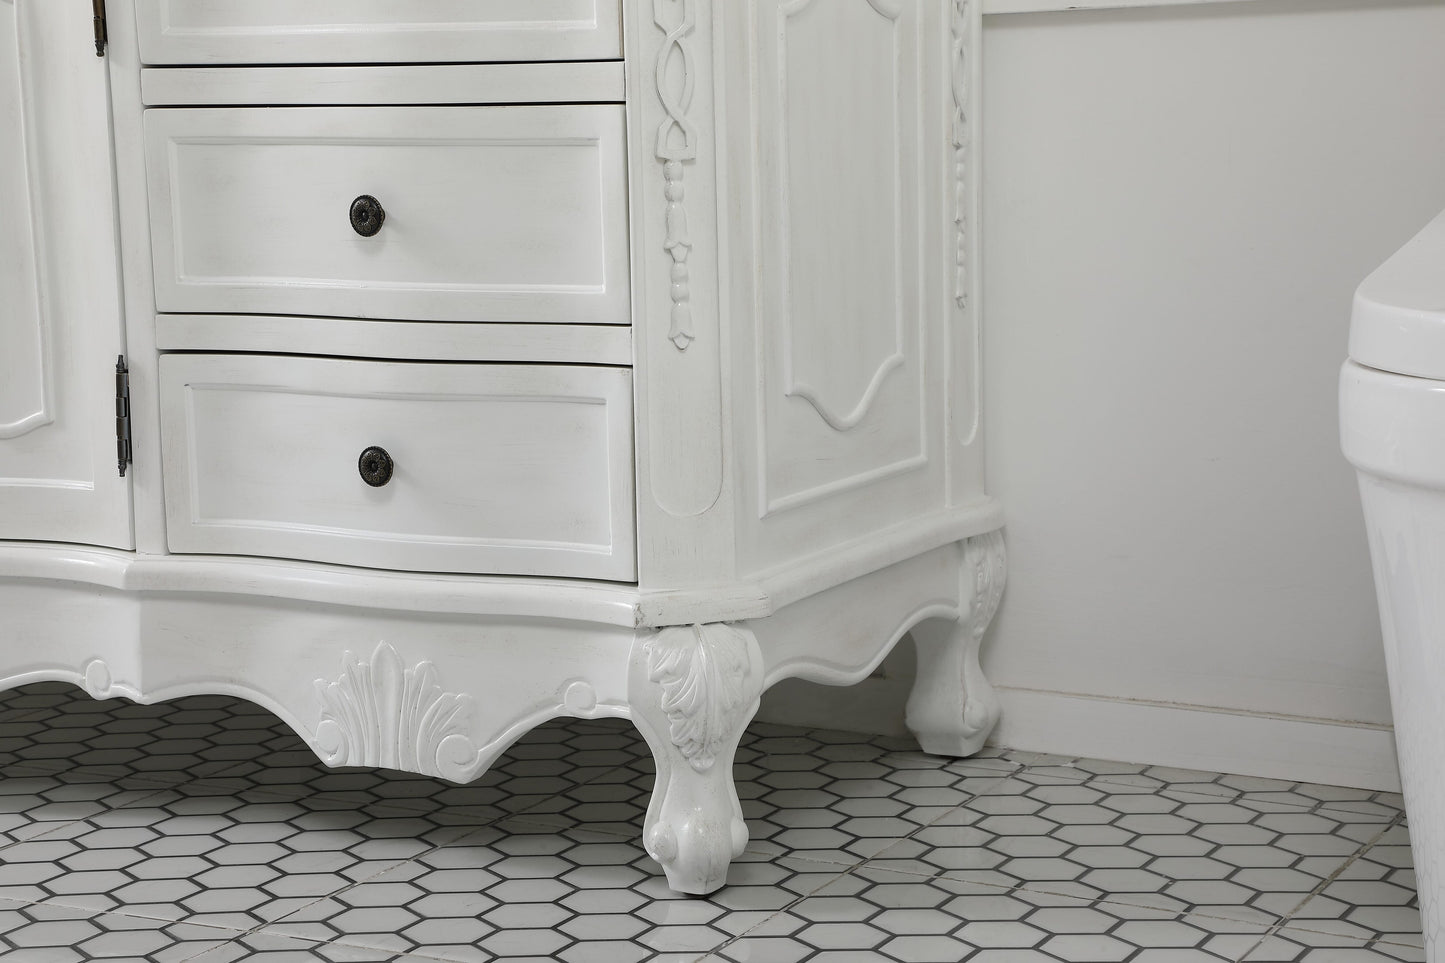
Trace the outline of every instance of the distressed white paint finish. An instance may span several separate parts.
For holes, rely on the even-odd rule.
[[[757,707],[763,683],[762,655],[753,632],[745,627],[715,624],[671,627],[639,636],[633,647],[629,695],[633,721],[646,739],[656,761],[656,782],[644,824],[644,841],[648,854],[662,865],[674,890],[704,895],[723,887],[731,860],[743,854],[749,836],[732,777],[732,761],[740,738]]]
[[[149,110],[145,113],[157,303],[161,311],[260,312],[432,320],[627,323],[630,313],[624,178],[623,108],[616,105],[565,106]],[[373,195],[386,211],[385,223],[373,237],[361,237],[350,226],[349,206],[360,195]]]
[[[636,384],[638,410],[639,564],[643,580],[662,589],[729,580],[736,574],[732,534],[734,478],[727,459],[731,415],[723,381],[729,358],[728,333],[733,311],[718,281],[728,253],[718,214],[728,202],[719,164],[732,139],[721,85],[726,75],[715,58],[714,19],[733,13],[732,5],[705,0],[650,0],[636,3],[627,19],[629,192],[634,288],[635,364],[650,373]],[[691,338],[677,338],[680,306],[686,305],[684,330]],[[686,287],[674,291],[674,271]]]
[[[72,42],[76,31],[87,29],[88,17],[74,5],[5,0],[0,3],[0,206],[6,224],[0,242],[0,446],[0,538],[42,539],[127,547],[131,541],[128,483],[118,476],[114,428],[114,366],[121,344],[105,70],[86,46]]]
[[[1258,0],[981,0],[984,14],[1003,14],[1026,13],[1169,7],[1210,3],[1229,3],[1233,4],[1258,2]]]
[[[41,312],[37,252],[43,226],[32,211],[32,180],[39,172],[26,150],[34,138],[26,123],[43,106],[27,95],[29,63],[22,63],[22,20],[16,0],[5,0],[0,6],[0,105],[0,205],[9,215],[10,229],[0,233],[0,264],[6,296],[0,299],[0,352],[6,360],[4,378],[0,380],[0,439],[13,439],[54,421],[52,394],[54,379],[46,315]]]
[[[435,64],[468,30],[381,67],[304,67],[334,56],[333,38],[300,22],[329,5],[111,0],[116,171],[136,395],[141,552],[0,544],[0,625],[15,658],[0,684],[67,678],[93,694],[151,700],[204,691],[239,694],[274,709],[331,763],[391,766],[467,780],[528,728],[554,715],[633,717],[653,748],[660,772],[643,839],[679,891],[716,889],[747,838],[730,770],[737,739],[767,685],[794,676],[841,685],[862,680],[911,627],[933,633],[939,668],[915,696],[920,736],[939,752],[970,752],[995,718],[974,654],[998,580],[980,588],[978,558],[995,559],[1000,507],[981,490],[977,444],[949,446],[949,399],[971,390],[973,274],[967,262],[975,174],[954,88],[978,34],[950,27],[978,10],[962,0],[627,0],[625,72],[615,64]],[[348,51],[401,38],[385,17],[462,16],[458,4],[355,1],[330,34],[367,34]],[[198,66],[148,73],[139,54],[175,43],[194,64],[276,59],[252,72]],[[344,214],[359,193],[380,197],[389,215],[378,238],[356,238]],[[375,444],[396,459],[392,481],[371,489],[357,476],[357,455]],[[211,17],[198,31],[152,29],[163,12]],[[527,43],[569,39],[534,26],[505,53],[542,60]],[[544,20],[571,0],[539,0],[525,9]]]
[[[726,26],[740,49],[728,72],[740,78],[729,103],[730,123],[756,131],[730,144],[733,201],[728,228],[734,258],[756,269],[729,275],[729,298],[750,310],[749,323],[734,327],[733,406],[739,449],[739,568],[745,572],[784,568],[802,547],[888,529],[922,513],[946,508],[944,411],[947,406],[953,294],[953,174],[948,17],[943,5],[913,2],[754,0]]]
[[[761,42],[759,153],[763,162],[763,300],[758,318],[764,366],[762,444],[764,458],[758,481],[761,512],[769,514],[924,464],[921,404],[919,167],[918,96],[919,25],[913,3],[791,1],[764,4],[761,38],[777,38],[777,45]]]
[[[298,67],[253,67],[243,70],[220,67],[182,67],[148,68],[141,72],[143,101],[149,106],[300,105],[322,103],[331,105],[521,103],[574,103],[619,102],[624,100],[624,69],[620,61],[573,63],[402,65],[338,66],[320,70]]]
[[[164,356],[160,366],[170,549],[174,551],[291,557],[381,568],[629,579],[634,575],[631,466],[631,373],[628,369],[586,366],[432,365],[303,358],[187,354]],[[384,448],[396,463],[387,484],[373,488],[359,477],[358,458],[370,445]]]
[[[149,64],[274,63],[463,62],[617,59],[620,55],[619,0],[491,0],[483,5],[463,0],[310,0],[302,5],[290,0],[136,0],[136,14],[142,59]]]

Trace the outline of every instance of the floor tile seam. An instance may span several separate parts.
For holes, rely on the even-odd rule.
[[[1351,866],[1360,859],[1394,828],[1402,823],[1405,814],[1401,813],[1393,820],[1367,841],[1363,843],[1328,877],[1323,880],[1306,896],[1286,914],[1281,914],[1280,928],[1286,927],[1305,906],[1335,881]]]
[[[695,963],[699,963],[719,954],[729,946],[743,939],[810,898],[817,895],[829,886],[852,874],[866,863],[866,858],[850,865],[840,864],[820,864],[838,866],[840,871],[807,892],[800,895],[741,933],[728,938],[699,958]]]
[[[448,846],[458,844],[489,827],[485,826],[478,826],[448,842],[435,845],[408,858],[398,860],[372,874],[351,882],[294,908],[289,912],[273,919],[262,922],[240,934],[236,939],[258,933],[284,921],[301,912],[326,900],[334,899],[358,887],[374,881],[387,874],[414,863]],[[325,943],[341,942],[341,940],[314,940],[304,937],[288,937],[307,940],[318,944]],[[342,945],[360,946],[367,949],[379,949],[365,944],[346,944]]]
[[[1026,881],[1019,884],[1006,884],[977,880],[964,879],[950,875],[946,870],[927,874],[886,867],[874,867],[877,871],[897,876],[923,881],[949,880],[958,883],[995,890],[1000,895],[1023,894],[1036,894],[1071,900],[1083,904],[1100,903],[1166,912],[1171,910],[1143,901],[1132,901],[1114,893],[1092,898],[1055,890],[1044,883]],[[1175,919],[1186,916],[1232,922],[1252,922],[1238,917],[1196,910],[1173,911]],[[1278,914],[1266,914],[1276,917],[1272,922],[1259,921],[1259,925],[1276,927],[1284,925],[1284,918]],[[873,857],[853,869],[861,869],[878,857]]]
[[[1368,805],[1386,808],[1398,812],[1400,808],[1391,804],[1368,800],[1338,801],[1320,800],[1307,805],[1285,802],[1270,802],[1275,806],[1285,807],[1290,811],[1321,813],[1339,812],[1360,815],[1377,815],[1375,811],[1363,807]],[[1129,782],[1120,773],[1112,776],[1093,774],[1080,770],[1082,778],[1078,779],[1052,772],[1037,772],[1036,769],[1056,769],[1056,765],[1034,767],[1024,766],[1013,772],[1015,776],[1030,772],[1085,786],[1095,782],[1110,786],[1124,786],[1139,788],[1137,783]],[[1167,783],[1149,792],[1141,792],[1133,795],[1162,795],[1168,790],[1200,797],[1238,803],[1248,800],[1251,793],[1219,786],[1221,792],[1213,792],[1202,788],[1174,789],[1175,784]],[[1271,810],[1254,810],[1267,814]],[[1203,785],[1219,785],[1214,782]]]
[[[266,932],[266,928],[288,917],[281,917],[276,920],[237,934],[234,938],[225,942],[231,943],[251,935],[269,935],[276,936],[313,946],[336,946],[353,949],[377,950],[394,953],[410,958],[439,961],[437,963],[474,963],[474,958],[470,957],[465,961],[453,956],[440,956],[425,948],[398,950],[372,942],[365,942],[360,938],[352,934],[341,934],[333,938],[326,939],[282,933]],[[706,951],[699,951],[695,961],[701,961],[711,956],[741,937],[735,936],[726,938],[714,948]],[[580,944],[596,941],[574,937],[568,934],[569,943],[553,952],[553,958],[557,960],[556,953]],[[750,928],[749,932],[800,902],[808,896],[800,896],[785,907],[776,911],[767,919]],[[502,959],[488,950],[482,950],[492,960]],[[621,942],[638,942],[633,937],[626,937]],[[505,928],[497,928],[495,932],[506,932]],[[474,949],[478,948],[476,943],[468,944]],[[481,939],[485,939],[494,934],[488,934]],[[208,952],[213,951],[219,947],[212,947]],[[319,900],[306,905],[314,905]],[[655,929],[661,924],[654,924]],[[816,891],[806,895],[813,895]]]
[[[45,840],[61,830],[86,822],[100,813],[92,813],[91,815],[70,819],[56,820],[54,825],[33,836],[0,843],[0,854],[13,847],[23,844]],[[167,790],[163,788],[157,788],[136,800],[132,800],[117,806],[106,806],[100,811],[105,812],[114,812],[126,809],[139,802],[164,794]]]
[[[169,925],[180,924],[217,931],[218,937],[222,934],[229,934],[216,946],[200,952],[207,953],[250,933],[255,929],[243,930],[214,923],[199,921],[191,917],[178,918],[146,915],[141,913],[129,912],[123,907],[108,909],[94,909],[46,900],[27,899],[14,896],[4,896],[5,900],[30,906],[44,906],[87,914],[84,919],[93,919],[98,917],[113,916],[133,920],[141,920]]]
[[[1079,762],[1092,761],[1087,757],[1073,757],[1066,761],[1047,763],[1017,763],[1017,772],[1033,772],[1071,781],[1097,781],[1120,785],[1138,785],[1127,781],[1130,776],[1158,779],[1145,773],[1111,773],[1097,774],[1075,766]],[[1187,784],[1218,787],[1219,792],[1198,789],[1190,791],[1212,796],[1245,797],[1254,792],[1283,792],[1294,791],[1283,789],[1261,790],[1240,790],[1222,784],[1219,780],[1232,777],[1230,773],[1220,773],[1215,779],[1202,783]],[[1401,808],[1389,803],[1381,802],[1373,797],[1366,800],[1321,800],[1307,808],[1322,808],[1356,812],[1362,811],[1355,807],[1367,805],[1383,806],[1392,810]],[[1058,769],[1067,769],[1080,774],[1080,780],[1076,780],[1057,772],[1043,772]],[[1365,790],[1377,796],[1389,790]],[[1164,783],[1161,789],[1170,787],[1176,783],[1159,780]],[[1290,786],[1311,785],[1307,783],[1291,783]]]
[[[93,774],[113,783],[128,779],[159,788],[168,788],[195,783],[203,783],[210,779],[220,778],[220,774],[214,773],[202,777],[178,774],[173,778],[164,778],[160,775],[131,769],[114,763],[117,772],[106,772],[108,764],[91,764],[83,766],[66,766],[63,760],[56,760],[53,767],[44,766],[36,762],[20,762],[9,764],[3,767],[6,772],[29,776],[56,778],[77,772]]]
[[[980,790],[959,790],[967,797],[954,806],[946,808],[932,819],[915,825],[906,833],[893,839],[886,847],[873,855],[865,858],[865,861],[877,858],[899,844],[907,841],[922,832],[937,825],[943,820],[954,814],[966,809],[973,803],[987,797],[1009,779],[1011,775],[1000,774]]]
[[[1246,963],[1254,953],[1258,950],[1276,933],[1279,928],[1279,924],[1276,924],[1259,937],[1259,939],[1244,951],[1240,956],[1236,958],[1235,963]]]
[[[314,797],[316,793],[302,790],[298,787],[295,791],[254,783],[247,786],[236,786],[226,785],[219,780],[235,777],[218,773],[180,783],[166,784],[160,791],[172,790],[185,785],[199,785],[218,790],[230,790],[236,793],[248,793],[265,797],[267,801],[288,802]],[[387,798],[370,796],[370,798],[354,800],[360,805],[380,810],[386,815],[404,815],[420,817],[453,809],[466,809],[466,806],[451,807],[443,805],[431,806],[409,806]],[[502,811],[501,815],[484,817],[486,826],[511,816],[508,812]],[[346,791],[336,791],[339,798],[347,802]],[[315,812],[333,811],[319,809]]]
[[[1388,934],[1379,936],[1352,936],[1320,928],[1282,921],[1279,926],[1279,930],[1303,932],[1333,937],[1340,939],[1347,939],[1362,944],[1382,943],[1391,946],[1406,947],[1416,949],[1423,949],[1423,936],[1421,943],[1412,943],[1388,938]]]
[[[1366,806],[1384,807],[1396,813],[1400,807],[1371,800],[1319,800],[1306,804],[1271,800],[1270,805],[1309,812],[1336,812],[1360,815],[1377,814]],[[1206,789],[1189,789],[1175,788],[1175,784],[1166,784],[1151,793],[1140,793],[1140,795],[1162,795],[1166,790],[1240,803],[1249,801],[1253,793],[1231,789],[1226,792],[1212,792]],[[1107,785],[1131,786],[1137,788],[1137,784],[1118,779],[1097,777],[1085,782],[1098,782]]]
[[[329,946],[387,952],[401,956],[445,963],[470,963],[453,956],[439,956],[424,949],[396,950],[390,947],[363,942],[358,939],[348,939],[346,933],[333,939],[324,939],[286,934],[262,934],[276,936],[299,943],[308,944],[312,947]],[[497,960],[497,956],[489,951],[481,951],[488,954],[488,959]],[[236,939],[256,934],[257,930],[251,930]]]
[[[530,826],[561,831],[580,830],[623,842],[641,844],[644,834],[641,830],[626,832],[605,827],[601,827],[574,820],[567,824],[550,822],[536,814],[525,813],[520,815],[510,814],[500,817],[488,825],[494,826],[514,820]],[[758,845],[771,841],[767,839],[754,839],[750,838],[743,852],[771,858],[786,857],[827,865],[854,865],[850,863],[839,863],[819,858],[800,855],[781,847],[775,852]]]

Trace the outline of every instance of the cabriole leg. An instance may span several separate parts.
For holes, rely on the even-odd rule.
[[[639,636],[633,646],[628,695],[634,722],[648,743],[656,763],[656,782],[643,829],[645,850],[662,865],[671,888],[680,892],[705,895],[723,886],[731,860],[742,853],[748,837],[731,771],[739,739],[758,707],[763,675],[761,655],[754,634],[738,625],[710,624],[667,628]]]
[[[949,756],[969,756],[979,751],[999,718],[999,703],[993,687],[982,673],[978,656],[982,638],[998,607],[1006,576],[1006,557],[1002,533],[997,531],[968,539],[964,546],[962,567],[964,616],[957,621],[929,620],[912,629],[918,657],[917,674],[906,708],[906,722],[925,752]]]

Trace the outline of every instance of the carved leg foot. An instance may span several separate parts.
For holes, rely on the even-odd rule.
[[[628,693],[633,719],[656,759],[656,782],[643,829],[646,851],[661,864],[673,890],[702,895],[723,886],[731,860],[743,852],[748,836],[732,775],[734,754],[745,727],[758,708],[763,673],[761,653],[751,632],[736,625],[713,624],[667,628],[639,636],[633,646]]]
[[[1005,581],[1006,557],[1001,531],[970,538],[965,544],[962,571],[964,616],[956,622],[934,620],[920,624],[912,630],[918,656],[917,675],[906,708],[906,723],[925,752],[949,756],[969,756],[980,750],[997,721],[1000,709],[993,687],[983,675],[979,661],[979,648],[986,628],[996,612]]]

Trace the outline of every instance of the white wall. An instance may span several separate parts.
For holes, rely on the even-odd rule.
[[[1388,701],[1373,594],[1353,475],[1337,452],[1335,387],[1355,284],[1445,205],[1445,2],[1258,0],[1246,3],[987,16],[984,37],[984,306],[989,485],[1007,506],[1011,581],[984,655],[987,672],[1006,692],[1002,741],[1031,748],[1386,785],[1392,780]],[[836,718],[883,731],[900,727],[902,684],[822,697]],[[906,673],[904,652],[890,674]]]

